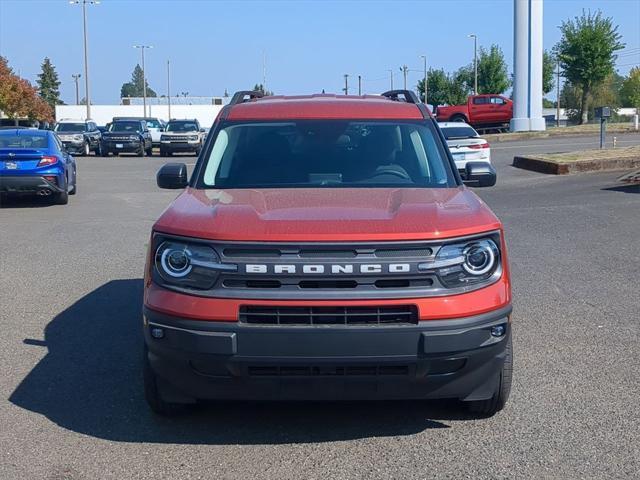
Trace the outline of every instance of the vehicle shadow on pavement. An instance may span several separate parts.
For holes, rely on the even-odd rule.
[[[34,196],[22,197],[19,196],[13,197],[0,198],[0,209],[7,208],[37,208],[54,206],[55,202],[49,197],[40,197]]]
[[[608,191],[612,191],[626,193],[633,193],[640,194],[640,185],[636,184],[634,185],[622,185],[611,187],[603,188],[602,190]]]
[[[9,400],[17,406],[43,415],[63,428],[83,434],[114,441],[195,444],[271,444],[305,442],[323,442],[385,436],[412,435],[429,429],[448,428],[441,420],[469,419],[444,402],[261,403],[233,402],[205,404],[181,416],[170,418],[157,417],[149,411],[143,397],[142,378],[142,344],[141,320],[142,278],[110,281],[83,297],[54,318],[45,328],[44,340],[24,339],[24,348],[47,348],[48,352],[13,392]]]

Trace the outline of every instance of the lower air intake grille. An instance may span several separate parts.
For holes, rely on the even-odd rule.
[[[406,306],[354,307],[282,307],[244,306],[240,308],[240,321],[249,324],[276,325],[409,325],[418,323],[418,316],[417,307],[410,305]]]
[[[410,370],[410,366],[406,365],[369,365],[347,366],[310,366],[248,366],[248,374],[251,376],[284,376],[289,377],[293,376],[302,377],[329,376],[403,376],[409,375]]]

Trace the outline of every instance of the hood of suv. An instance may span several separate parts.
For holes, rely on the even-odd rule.
[[[375,241],[439,239],[474,234],[501,228],[500,222],[485,204],[470,190],[461,187],[448,189],[398,188],[328,188],[200,190],[189,188],[176,199],[155,224],[155,230],[170,234],[215,240],[244,241]]]

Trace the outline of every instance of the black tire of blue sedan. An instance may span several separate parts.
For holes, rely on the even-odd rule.
[[[512,382],[513,362],[512,340],[510,335],[505,349],[505,360],[500,375],[499,383],[493,396],[489,399],[485,400],[465,402],[470,412],[483,416],[489,417],[494,415],[503,409],[509,397]]]
[[[157,414],[163,416],[172,416],[182,413],[188,408],[188,404],[183,404],[168,402],[162,398],[158,385],[159,380],[157,376],[153,371],[150,365],[148,357],[148,350],[145,344],[144,350],[143,369],[144,395],[147,403],[152,411]]]
[[[56,194],[54,200],[55,204],[60,205],[67,205],[69,200],[69,196],[68,192],[64,191],[65,192],[60,192]]]

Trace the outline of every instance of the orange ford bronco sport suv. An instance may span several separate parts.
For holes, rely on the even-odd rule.
[[[171,413],[200,399],[302,400],[377,399],[453,399],[486,416],[502,409],[509,395],[512,371],[510,278],[502,224],[482,201],[463,184],[436,122],[412,92],[395,90],[376,96],[261,96],[256,92],[238,92],[219,114],[189,179],[184,164],[166,164],[156,175],[160,188],[184,189],[153,226],[144,285],[145,391],[150,408],[159,413]],[[495,185],[496,173],[488,163],[468,162],[464,183],[480,187]]]

